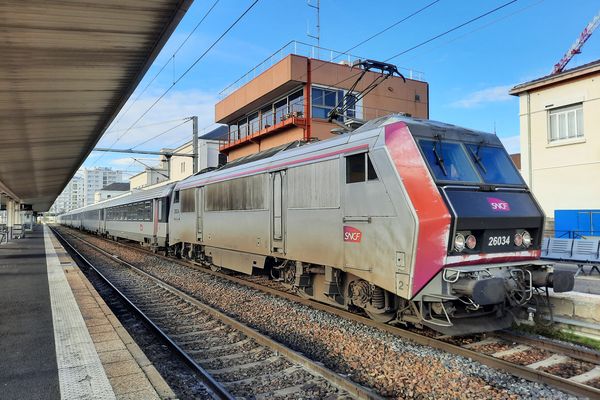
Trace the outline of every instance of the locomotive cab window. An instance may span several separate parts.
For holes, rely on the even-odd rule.
[[[367,153],[361,153],[346,157],[346,183],[353,183],[377,180],[378,178],[370,158]]]
[[[436,180],[440,181],[481,182],[481,181],[462,145],[459,143],[440,140],[433,140],[421,139],[419,143],[424,156]]]
[[[174,191],[173,199],[173,203],[175,204],[179,203],[179,190],[175,190],[177,191]]]

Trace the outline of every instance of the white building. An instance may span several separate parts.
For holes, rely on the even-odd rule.
[[[509,93],[520,98],[520,130],[522,166],[522,174],[549,218],[553,218],[555,210],[600,210],[600,185],[597,180],[600,174],[600,59],[599,60],[515,86]]]
[[[148,168],[136,175],[130,177],[130,189],[143,188],[161,183],[168,180],[172,182],[182,180],[193,175],[193,158],[186,156],[172,156],[169,162],[166,157],[162,156],[158,165],[153,168]],[[227,135],[228,130],[227,126],[222,126],[200,137],[198,141],[198,172],[208,168],[213,168],[225,162],[224,156],[220,155],[219,151],[220,139]],[[192,140],[174,149],[168,149],[164,148],[160,151],[182,154],[193,154],[193,149]]]
[[[84,206],[84,180],[81,176],[75,175],[67,185],[60,195],[59,195],[50,209],[50,213],[61,214]]]
[[[115,182],[106,186],[100,190],[95,192],[94,197],[94,203],[96,203],[124,194],[128,192],[130,187],[129,183],[123,182]]]
[[[156,167],[147,167],[141,172],[129,178],[129,184],[131,189],[138,189],[143,188],[157,184],[168,180],[168,168],[166,160],[165,161],[164,156]]]
[[[122,171],[116,170],[112,170],[111,168],[103,167],[97,167],[92,169],[87,168],[83,169],[84,201],[84,206],[94,204],[94,196],[95,192],[115,182],[123,182],[123,175]]]
[[[220,142],[217,140],[205,138],[208,134],[198,139],[198,171],[212,167],[217,167],[219,164],[219,146]],[[193,157],[173,156],[171,162],[170,181],[179,181],[193,174]],[[192,140],[180,146],[174,150],[175,153],[192,154],[193,152]],[[227,132],[226,127],[223,129],[219,129],[219,132]]]

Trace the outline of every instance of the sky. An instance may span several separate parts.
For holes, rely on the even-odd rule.
[[[247,8],[254,0],[196,0],[172,35],[138,87],[96,146],[103,147],[155,150],[165,147],[172,148],[191,139],[192,128],[186,117],[197,115],[201,134],[214,128],[214,105],[219,99],[219,92],[292,40],[316,45],[316,40],[306,34],[316,35],[316,11],[303,0],[261,0],[203,57],[183,77],[179,78]],[[511,154],[519,151],[518,98],[507,94],[513,86],[548,74],[600,9],[600,0],[519,0],[496,12],[389,61],[404,69],[400,72],[419,71],[430,86],[430,118],[474,129],[497,133]],[[433,0],[406,1],[320,0],[320,47],[344,52],[367,38],[431,3]],[[503,4],[509,0],[439,0],[424,11],[351,51],[355,55],[370,59],[385,60]],[[142,171],[143,165],[126,154],[93,152],[84,163],[84,167],[106,166],[127,171],[127,176]],[[567,66],[571,68],[600,58],[600,28]],[[153,163],[152,156],[133,156],[144,164]],[[211,12],[199,23],[212,6]]]

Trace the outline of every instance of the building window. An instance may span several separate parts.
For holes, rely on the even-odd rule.
[[[248,123],[249,133],[247,134],[251,135],[259,131],[259,117],[258,112],[255,112],[248,117]]]
[[[241,139],[245,138],[248,134],[248,129],[247,118],[244,118],[238,122],[238,126],[239,138]]]
[[[345,115],[337,117],[339,121],[346,117],[353,118],[357,117],[358,102],[355,95],[350,94],[344,99],[345,91],[340,89],[331,89],[327,88],[313,87],[311,93],[312,97],[311,101],[312,105],[312,115],[314,118],[327,119],[331,111],[337,106],[339,106],[339,108],[346,107]]]
[[[346,183],[353,183],[377,180],[378,178],[375,170],[366,152],[349,156],[346,157]]]
[[[229,137],[230,141],[235,141],[239,139],[238,132],[238,128],[237,124],[233,124],[235,125],[230,125],[229,130]]]
[[[293,115],[301,117],[304,113],[304,101],[303,90],[300,90],[288,96],[289,106],[289,112]]]
[[[185,162],[181,162],[180,165],[180,171],[181,173],[185,173]]]
[[[274,115],[273,110],[273,106],[271,103],[271,105],[264,107],[261,111],[261,129],[265,129],[273,125],[274,124],[273,117]]]
[[[284,120],[285,115],[287,114],[287,98],[285,98],[275,103],[274,104],[275,119],[275,123],[278,123]]]
[[[583,123],[583,109],[582,104],[577,104],[550,110],[548,115],[549,119],[549,142],[582,137],[584,136]]]

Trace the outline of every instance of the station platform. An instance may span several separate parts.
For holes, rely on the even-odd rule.
[[[0,355],[0,398],[7,399],[163,399],[176,397],[170,388],[59,243],[47,226],[36,225],[27,237],[0,245]]]

